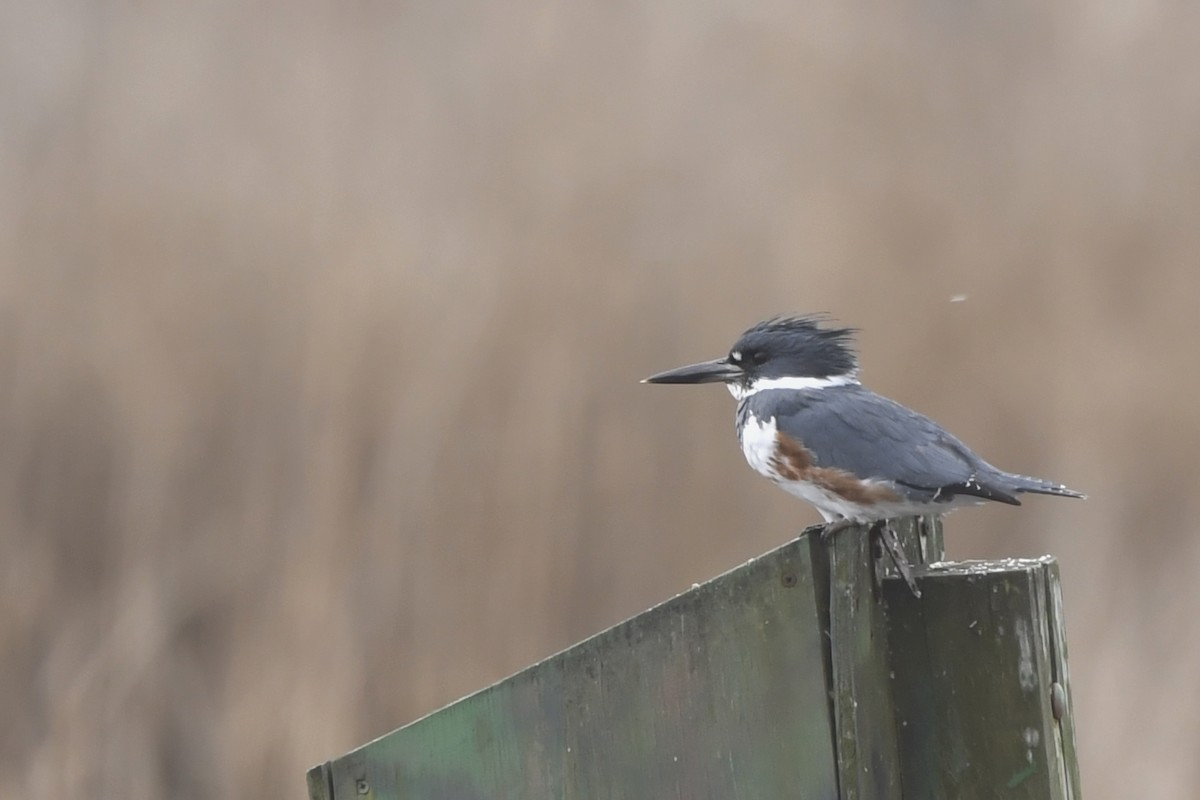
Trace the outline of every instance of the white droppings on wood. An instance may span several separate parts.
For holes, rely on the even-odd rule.
[[[1021,687],[1024,691],[1031,692],[1036,688],[1036,676],[1033,659],[1032,644],[1028,621],[1019,617],[1015,622],[1015,632],[1018,645],[1018,679]]]
[[[1023,740],[1027,747],[1031,749],[1037,747],[1040,743],[1040,733],[1036,728],[1028,727],[1023,732]]]

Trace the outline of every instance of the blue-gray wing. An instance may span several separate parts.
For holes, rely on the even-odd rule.
[[[1003,481],[1004,474],[980,458],[956,438],[928,418],[860,386],[798,392],[766,391],[749,398],[761,407],[752,409],[759,417],[774,416],[778,430],[803,444],[817,466],[839,468],[863,479],[890,481],[915,501],[946,500],[955,495],[971,495],[1013,504],[1020,504]]]

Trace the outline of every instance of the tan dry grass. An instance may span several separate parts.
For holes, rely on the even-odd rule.
[[[357,6],[6,6],[0,13],[0,431],[0,797],[300,796],[303,770],[784,540],[815,515],[747,473],[732,443],[728,397],[637,386],[647,372],[719,353],[742,327],[772,311],[825,309],[858,326],[871,385],[937,417],[1001,465],[1067,481],[1094,494],[1086,505],[1044,500],[952,518],[954,556],[1059,554],[1064,568],[1085,780],[1091,797],[1186,797],[1200,789],[1197,663],[1200,590],[1196,300],[1200,293],[1200,55],[1192,43],[1199,16],[1189,5],[963,6],[912,0],[898,8],[574,4]]]

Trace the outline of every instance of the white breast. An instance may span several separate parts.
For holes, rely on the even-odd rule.
[[[781,479],[770,463],[775,455],[777,426],[775,417],[763,420],[750,413],[747,417],[747,421],[741,432],[741,445],[744,456],[749,465],[761,474],[776,481]]]

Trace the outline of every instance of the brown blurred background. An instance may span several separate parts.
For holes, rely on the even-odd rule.
[[[935,417],[1001,466],[1063,481],[1093,495],[1086,504],[1050,499],[960,513],[948,525],[952,557],[1058,555],[1063,567],[1084,782],[1090,798],[1195,797],[1200,790],[1200,501],[1197,349],[1200,345],[1200,7],[1186,2],[808,4],[659,2],[127,4],[50,1],[0,4],[0,736],[0,797],[303,797],[303,771],[791,538],[817,515],[746,469],[733,437],[733,403],[723,390],[639,386],[650,372],[723,353],[743,328],[772,312],[824,310],[859,328],[866,383]]]

